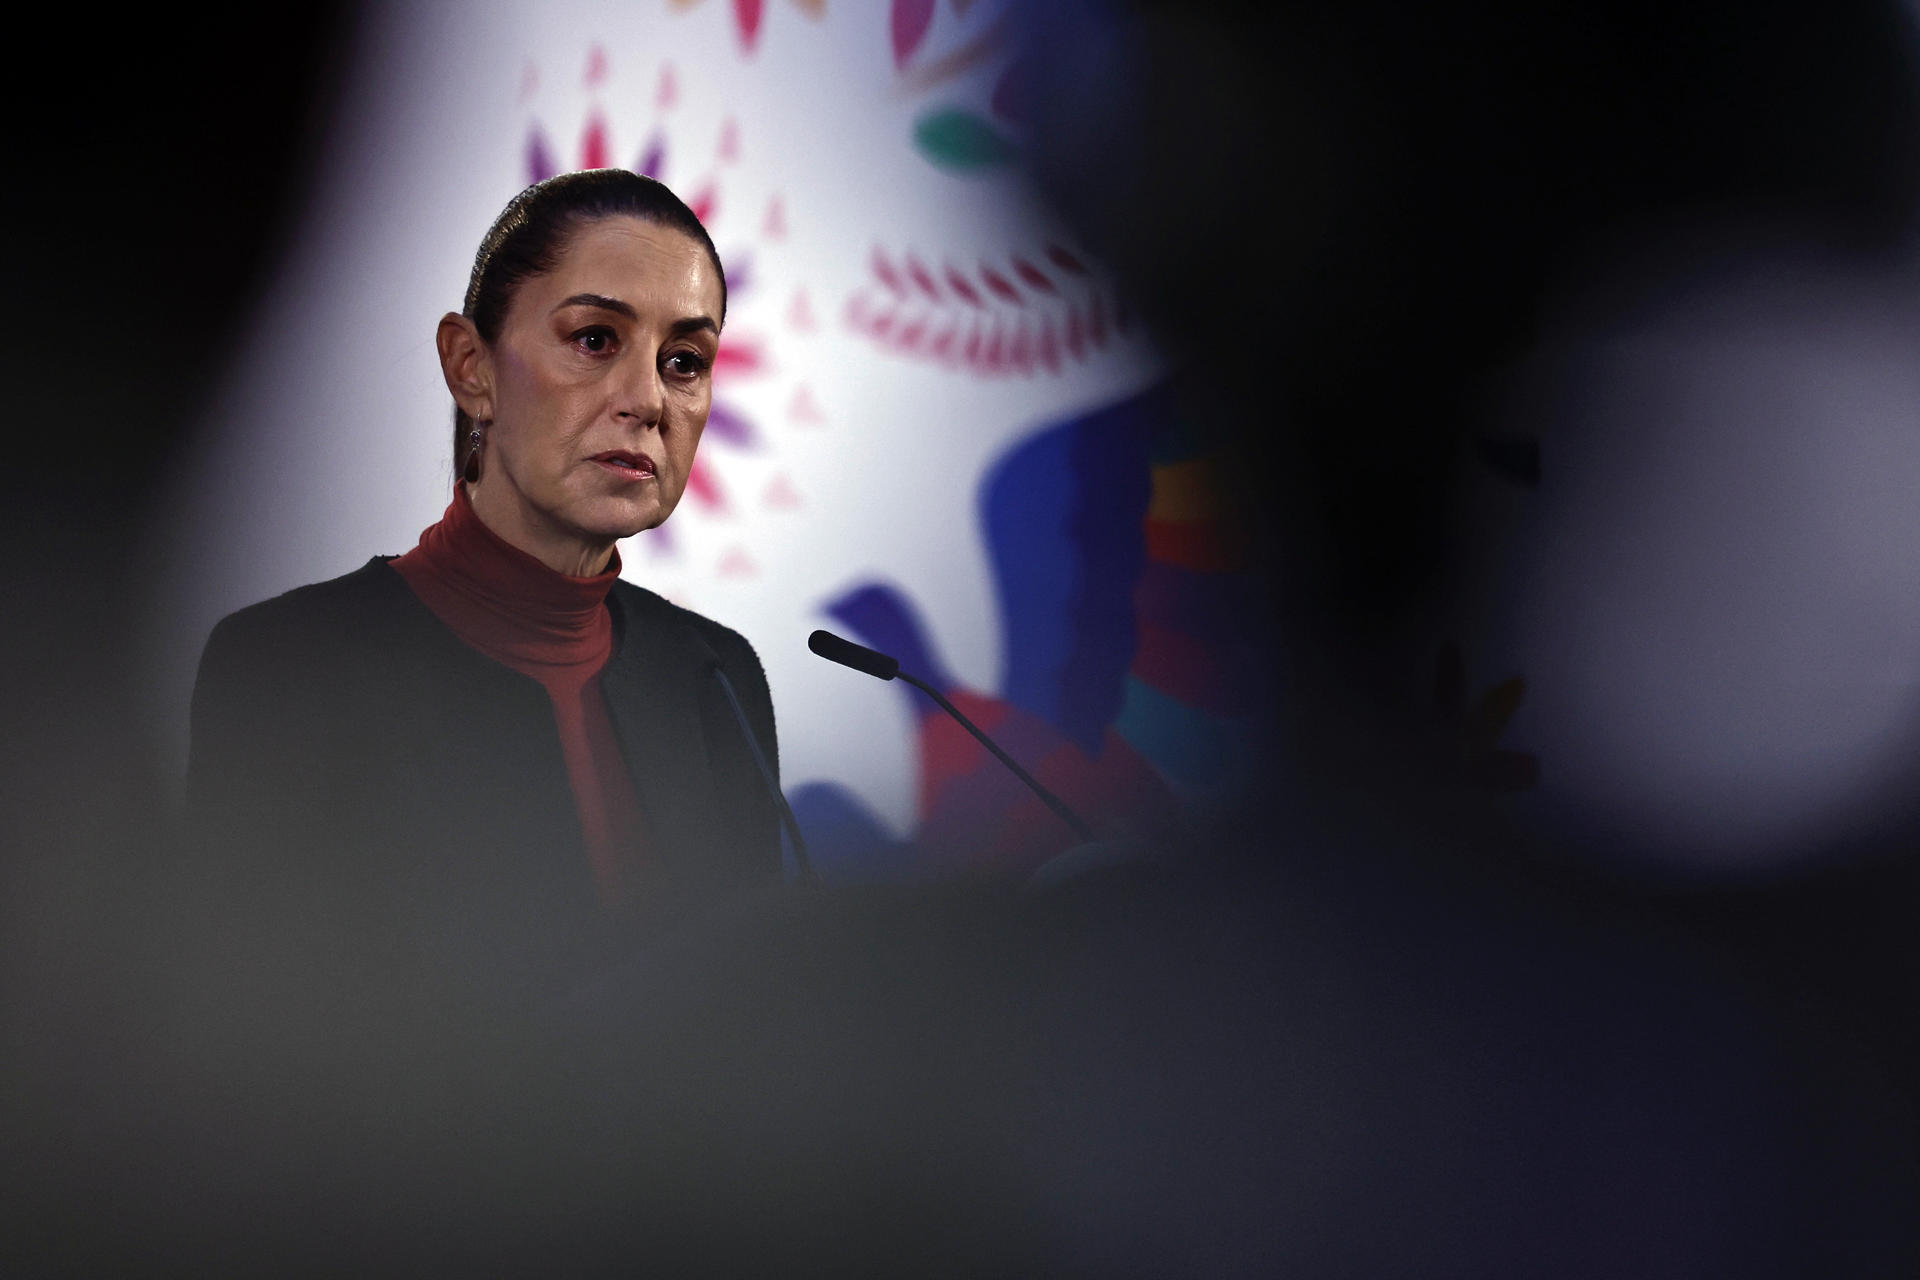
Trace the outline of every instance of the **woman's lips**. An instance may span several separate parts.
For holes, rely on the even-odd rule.
[[[643,453],[623,451],[609,451],[592,457],[590,461],[599,465],[606,471],[624,480],[635,481],[656,478],[656,470],[652,459]]]

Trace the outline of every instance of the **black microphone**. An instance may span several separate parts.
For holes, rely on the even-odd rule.
[[[1017,776],[1085,842],[1095,842],[1096,835],[1084,821],[1015,761],[936,689],[922,680],[901,670],[897,659],[857,644],[824,630],[814,630],[808,640],[808,648],[818,656],[884,680],[903,679],[926,693]]]
[[[796,818],[780,787],[749,723],[741,703],[716,654],[703,638],[696,636],[696,641],[709,662],[708,669],[723,693],[765,786],[774,801],[794,848],[797,878],[804,883],[817,885],[818,879],[811,865],[810,854]]]
[[[857,644],[824,630],[814,630],[808,640],[808,648],[818,656],[890,682],[900,674],[897,659]]]

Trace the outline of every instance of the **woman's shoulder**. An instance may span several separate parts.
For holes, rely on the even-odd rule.
[[[624,616],[640,627],[678,629],[704,643],[729,665],[743,661],[758,669],[760,664],[752,645],[742,634],[723,623],[668,600],[657,593],[622,579],[615,582],[613,597]]]
[[[208,647],[225,647],[247,643],[265,643],[277,648],[334,646],[349,638],[366,637],[384,619],[404,619],[419,611],[402,577],[390,567],[391,557],[376,557],[361,568],[335,578],[295,588],[226,615],[215,625]]]

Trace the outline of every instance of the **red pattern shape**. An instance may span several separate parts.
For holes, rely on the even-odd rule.
[[[584,131],[581,144],[581,168],[586,169],[599,169],[609,167],[609,155],[608,134],[605,118],[596,110],[590,117]]]
[[[955,269],[950,266],[945,269],[947,282],[954,292],[972,306],[980,307],[985,305],[980,293]]]
[[[1147,552],[1150,559],[1197,572],[1216,573],[1237,571],[1246,567],[1245,540],[1209,523],[1170,522],[1150,518],[1145,524]]]
[[[1010,282],[991,267],[983,263],[980,268],[981,277],[994,294],[1004,300],[1017,306],[1023,304],[1022,297]]]
[[[936,275],[913,250],[892,253],[876,244],[870,253],[870,272],[888,306],[877,306],[872,289],[858,289],[848,298],[847,325],[896,353],[962,366],[980,376],[1059,374],[1105,347],[1126,313],[1074,253],[1051,241],[1042,249],[1045,259],[1066,277],[1062,280],[1036,264],[1034,257],[1015,252],[1000,262],[982,261],[972,273],[944,263]],[[968,329],[953,309],[961,307],[984,313],[985,324]]]
[[[702,460],[697,457],[689,472],[686,491],[700,505],[720,513],[728,512],[729,506],[725,493]]]
[[[737,28],[740,36],[743,52],[751,55],[754,51],[764,14],[764,0],[734,0],[733,9]]]
[[[1228,665],[1220,661],[1218,647],[1190,633],[1141,621],[1138,625],[1135,657],[1130,672],[1157,690],[1195,708],[1229,717],[1240,713],[1244,702],[1244,684],[1235,680]]]
[[[910,253],[906,260],[907,271],[910,278],[926,297],[936,302],[941,300],[941,295],[928,270]]]
[[[714,367],[714,375],[717,381],[738,376],[751,376],[763,372],[769,366],[763,351],[755,340],[743,336],[735,338],[721,344],[716,353]]]
[[[896,68],[903,68],[921,44],[931,26],[934,12],[934,0],[893,0],[889,23],[889,34]]]
[[[1052,280],[1026,259],[1017,255],[1011,260],[1016,275],[1031,288],[1048,295],[1057,295],[1057,289]]]
[[[717,187],[709,180],[688,202],[689,207],[701,224],[709,224],[715,215],[718,201]]]

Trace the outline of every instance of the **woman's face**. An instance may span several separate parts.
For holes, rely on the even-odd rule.
[[[574,232],[553,271],[521,282],[497,339],[482,357],[491,380],[491,426],[486,429],[480,481],[469,489],[475,510],[494,532],[560,571],[584,576],[602,570],[615,540],[661,524],[683,495],[711,403],[711,378],[721,318],[721,282],[704,247],[679,230],[619,215],[588,223]]]

